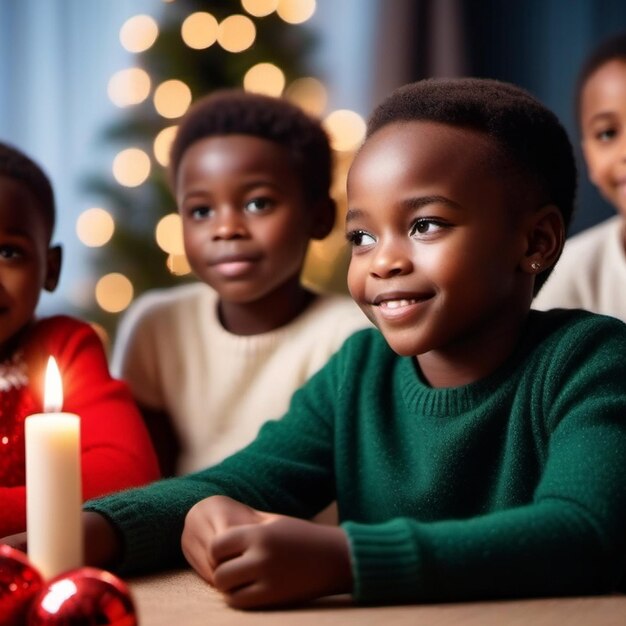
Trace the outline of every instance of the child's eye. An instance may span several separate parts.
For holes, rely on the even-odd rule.
[[[355,230],[347,233],[346,236],[347,241],[354,247],[359,247],[368,246],[376,243],[374,236],[370,234],[363,230]]]
[[[21,258],[23,255],[23,251],[17,247],[13,245],[0,245],[0,258],[10,260]]]
[[[445,224],[439,220],[431,218],[419,218],[411,226],[409,234],[412,237],[419,235],[431,235],[436,233],[445,227]]]
[[[595,136],[597,140],[602,142],[606,142],[611,140],[615,138],[617,134],[617,130],[612,128],[604,129],[597,132]]]
[[[255,198],[249,201],[245,204],[245,210],[250,213],[259,213],[267,210],[272,206],[272,202],[269,198],[265,197],[258,197],[260,198]]]
[[[214,210],[211,207],[204,205],[194,207],[189,210],[189,214],[193,220],[202,220],[207,218],[211,216]]]

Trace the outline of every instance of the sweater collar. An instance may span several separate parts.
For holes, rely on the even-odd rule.
[[[537,334],[541,327],[542,313],[531,310],[517,346],[505,362],[492,373],[476,382],[456,387],[434,388],[427,383],[414,357],[402,357],[399,373],[403,397],[408,410],[425,415],[451,417],[478,410],[487,403],[491,404],[509,393],[511,386],[515,385],[518,374],[523,370],[523,363],[533,351],[540,339]]]

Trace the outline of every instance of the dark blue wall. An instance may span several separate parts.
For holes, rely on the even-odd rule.
[[[588,53],[603,39],[626,29],[626,0],[464,0],[463,5],[469,74],[514,82],[526,88],[555,112],[569,132],[576,149],[580,175],[578,204],[571,235],[600,221],[615,213],[613,208],[602,199],[588,180],[579,146],[579,137],[573,113],[573,91],[578,70]]]

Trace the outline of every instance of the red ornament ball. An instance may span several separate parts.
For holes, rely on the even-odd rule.
[[[21,626],[24,622],[28,608],[32,599],[41,589],[43,585],[43,580],[40,574],[30,562],[24,553],[4,544],[0,544],[0,625],[5,626]]]
[[[47,583],[32,603],[27,626],[137,626],[137,621],[135,607],[128,587],[121,579],[106,571],[90,567],[84,567],[62,574]]]

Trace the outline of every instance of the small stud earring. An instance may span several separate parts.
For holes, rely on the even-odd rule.
[[[537,261],[533,261],[530,266],[531,268],[534,272],[538,271],[541,267],[541,264]]]

